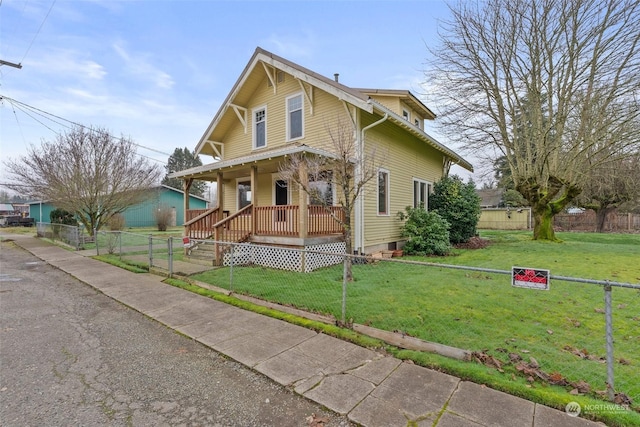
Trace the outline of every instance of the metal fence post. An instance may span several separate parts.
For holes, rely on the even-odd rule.
[[[99,250],[98,235],[97,228],[94,228],[93,230],[94,240],[96,247],[96,255],[101,255],[99,254]]]
[[[122,259],[122,231],[119,231],[119,257],[121,261]]]
[[[342,326],[346,325],[346,309],[347,287],[348,271],[347,258],[348,254],[343,257],[343,272],[342,295],[341,318]]]
[[[609,285],[604,286],[605,296],[605,306],[606,352],[607,374],[607,389],[608,397],[612,402],[615,398],[614,377],[614,355],[613,336],[612,313],[612,299],[611,295],[612,287]]]
[[[151,234],[149,236],[149,268],[152,268],[153,266],[153,238]]]
[[[168,263],[169,277],[172,278],[173,274],[173,237],[169,237],[168,242]]]

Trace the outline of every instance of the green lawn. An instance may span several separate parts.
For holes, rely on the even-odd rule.
[[[516,354],[528,362],[532,356],[547,374],[557,373],[571,382],[585,381],[593,391],[605,390],[606,366],[602,361],[605,355],[604,291],[599,285],[553,280],[549,291],[513,288],[507,275],[384,261],[371,264],[354,266],[355,281],[348,286],[346,316],[356,322],[391,331],[397,330],[419,338],[492,355],[505,363],[504,373],[488,369],[478,374],[478,366],[456,367],[456,375],[482,378],[500,388],[522,395],[546,393],[553,395],[552,402],[577,400],[567,392],[570,388],[552,387],[537,381],[530,385],[509,362],[509,353]],[[573,233],[557,233],[562,243],[532,241],[530,232],[485,231],[480,236],[492,240],[488,248],[476,250],[456,250],[453,256],[438,258],[406,257],[402,259],[453,265],[462,265],[504,270],[519,266],[549,269],[552,275],[635,283],[640,283],[640,235]],[[279,271],[258,267],[241,267],[216,269],[193,278],[273,301],[340,317],[341,309],[341,265],[306,274]],[[616,365],[614,369],[616,389],[633,399],[633,408],[640,409],[640,290],[615,288],[612,293]],[[439,365],[448,362],[431,358],[426,364]],[[590,357],[584,359],[574,354],[577,349]]]

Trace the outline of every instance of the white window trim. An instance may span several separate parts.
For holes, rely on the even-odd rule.
[[[411,113],[409,109],[403,108],[402,111],[403,119],[404,119],[410,123],[411,123]],[[404,115],[406,112],[406,118]]]
[[[247,176],[245,177],[236,178],[235,191],[234,190],[235,195],[236,213],[239,209],[240,211],[239,200],[239,195],[238,186],[239,182],[242,182],[247,181],[251,182],[251,176]],[[252,188],[251,187],[251,191],[252,193],[251,198],[252,200],[249,202],[253,203],[253,194],[254,189]]]
[[[304,138],[305,132],[305,116],[304,112],[305,108],[305,98],[303,92],[299,92],[289,96],[285,99],[286,119],[286,140],[287,142],[299,140]],[[300,95],[302,104],[300,109],[301,113],[301,124],[302,128],[301,137],[291,138],[290,134],[291,132],[290,123],[290,119],[289,100]]]
[[[265,149],[268,145],[268,135],[267,122],[268,114],[266,104],[252,109],[252,149],[254,150]],[[256,146],[256,142],[257,135],[256,128],[257,122],[255,121],[255,117],[257,112],[262,111],[260,110],[264,110],[265,137],[265,142],[264,146],[258,147]]]
[[[415,182],[423,184],[422,183],[426,184],[426,193],[425,195],[426,197],[424,209],[428,211],[429,209],[428,203],[428,199],[430,191],[429,190],[432,186],[433,184],[429,181],[423,179],[417,178],[414,177],[412,181],[412,196],[413,198],[412,203],[416,208],[415,203],[416,198],[415,191]]]
[[[376,177],[376,208],[377,216],[386,217],[390,216],[390,210],[391,212],[390,203],[390,190],[391,186],[390,179],[390,171],[383,168],[379,168]],[[379,176],[380,172],[384,172],[387,176],[386,189],[386,195],[385,193],[386,201],[386,207],[387,213],[379,213],[380,200],[379,181]]]

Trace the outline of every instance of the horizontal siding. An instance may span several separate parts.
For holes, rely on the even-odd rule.
[[[266,75],[248,103],[242,106],[248,109],[247,118],[247,133],[237,118],[224,137],[224,159],[228,160],[248,155],[261,150],[253,150],[253,109],[266,106],[267,116],[266,132],[267,136],[267,146],[263,149],[268,150],[294,143],[323,148],[328,148],[327,130],[332,127],[327,123],[334,123],[338,118],[346,124],[349,120],[341,103],[336,97],[313,87],[313,109],[307,97],[303,95],[304,137],[290,142],[286,140],[287,134],[286,101],[288,97],[302,92],[300,85],[293,76],[285,74],[285,81],[277,86],[277,91],[275,95],[272,87],[268,87]],[[264,74],[264,70],[260,67],[256,67],[253,72]],[[307,92],[311,89],[305,85]]]
[[[417,178],[434,184],[442,178],[442,155],[434,149],[388,122],[384,123],[371,129],[366,135],[366,146],[370,149],[375,147],[378,157],[383,160],[378,164],[389,172],[390,195],[388,216],[377,216],[377,179],[369,182],[364,201],[365,211],[365,223],[364,241],[365,247],[401,240],[400,228],[401,224],[397,217],[398,212],[404,211],[405,207],[413,205],[413,179]],[[367,121],[373,121],[370,117]]]

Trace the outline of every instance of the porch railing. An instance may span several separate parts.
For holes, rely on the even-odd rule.
[[[253,210],[254,210],[253,204],[249,204],[235,213],[220,221],[213,225],[214,237],[215,241],[228,242],[245,242],[252,233]]]
[[[197,239],[204,239],[211,238],[213,234],[214,225],[218,220],[218,207],[208,209],[200,209],[188,210],[185,215],[187,220],[184,224],[186,236]]]
[[[295,205],[278,205],[276,206],[265,206],[255,207],[254,210],[256,217],[256,234],[260,235],[281,236],[296,236],[299,234],[300,212],[299,206]]]
[[[317,235],[340,234],[343,232],[342,224],[344,223],[344,212],[341,206],[336,206],[324,207],[322,206],[311,205],[307,207],[309,212],[308,221],[308,235]],[[338,223],[335,218],[339,219]]]
[[[214,238],[219,241],[230,242],[238,242],[247,239],[253,231],[256,235],[275,236],[298,236],[300,232],[300,207],[296,205],[254,206],[252,204],[230,216],[225,210],[225,219],[217,222],[218,212],[217,208],[210,209],[188,210],[187,215],[188,220],[185,224],[187,235],[194,239]],[[337,206],[327,208],[313,205],[308,207],[308,220],[307,235],[314,236],[336,234],[341,234],[344,215],[342,208]]]

